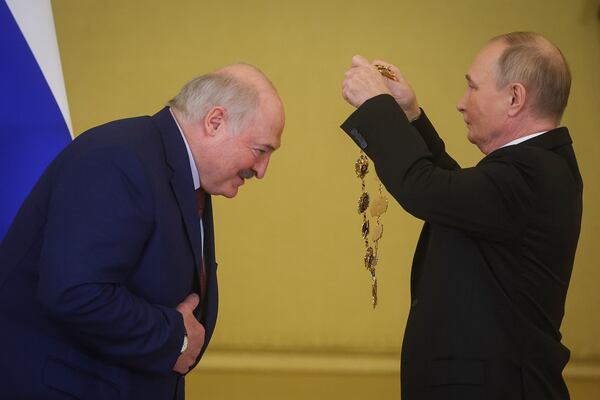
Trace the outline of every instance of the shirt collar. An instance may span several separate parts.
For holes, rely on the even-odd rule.
[[[194,161],[193,155],[187,141],[185,136],[175,116],[170,108],[168,108],[178,128],[187,150],[189,162],[190,162],[190,167],[192,174],[194,185],[195,191],[201,187],[199,172],[196,165]]]
[[[500,146],[500,148],[521,143],[528,140],[541,135],[549,131],[541,131],[543,132],[538,132],[527,135],[516,139],[502,146]]]

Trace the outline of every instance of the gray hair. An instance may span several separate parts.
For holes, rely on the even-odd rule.
[[[512,82],[518,82],[524,85],[528,91],[533,94],[532,106],[535,113],[540,117],[553,117],[558,123],[567,105],[571,83],[571,74],[566,60],[560,50],[542,35],[530,32],[513,32],[495,37],[491,41],[502,41],[508,45],[498,60],[497,81],[497,87],[501,88]]]
[[[238,78],[222,73],[212,73],[197,77],[185,84],[177,95],[166,104],[180,111],[186,120],[192,122],[197,122],[204,118],[211,108],[219,106],[224,108],[226,120],[234,134],[239,133],[254,116],[259,104],[259,92],[253,85],[243,82]]]

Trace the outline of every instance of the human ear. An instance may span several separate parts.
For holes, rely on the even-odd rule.
[[[520,111],[524,109],[527,98],[527,91],[525,87],[520,83],[511,83],[509,86],[509,99],[508,112],[509,116],[516,116]]]
[[[225,118],[225,111],[223,107],[217,106],[212,108],[211,108],[205,117],[204,122],[206,132],[211,136],[215,136],[224,124]]]

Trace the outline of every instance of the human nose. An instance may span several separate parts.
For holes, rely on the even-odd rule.
[[[256,178],[258,179],[262,179],[266,173],[266,172],[270,158],[270,155],[268,155],[263,158],[259,159],[254,169]]]
[[[465,111],[465,105],[467,93],[465,90],[465,92],[461,98],[459,100],[456,106],[457,112],[458,110],[461,114],[462,113]]]

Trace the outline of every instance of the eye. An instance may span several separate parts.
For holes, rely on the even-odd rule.
[[[267,151],[261,148],[254,148],[253,150],[259,155],[265,154]]]

